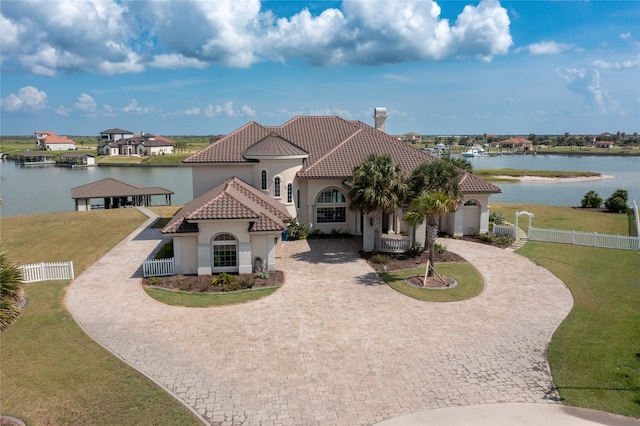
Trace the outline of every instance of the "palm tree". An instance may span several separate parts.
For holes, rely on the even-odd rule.
[[[425,250],[429,250],[429,259],[426,275],[432,275],[434,255],[434,246],[439,232],[440,216],[457,210],[462,201],[463,197],[459,184],[459,170],[452,164],[441,160],[428,163],[423,163],[415,169],[410,178],[411,197],[410,210],[405,216],[405,221],[414,227],[426,221],[426,227]]]
[[[4,331],[20,314],[20,310],[18,304],[22,297],[22,291],[21,287],[22,281],[22,274],[20,270],[17,266],[10,263],[5,252],[0,250],[0,331]]]
[[[350,200],[350,209],[359,210],[366,214],[374,214],[374,220],[378,229],[381,220],[381,213],[392,213],[402,206],[406,199],[408,191],[406,180],[399,166],[395,164],[390,156],[378,156],[371,153],[366,161],[354,167],[350,180],[353,185],[348,193]]]

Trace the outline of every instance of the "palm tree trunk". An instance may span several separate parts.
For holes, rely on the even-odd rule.
[[[434,258],[435,250],[434,246],[439,232],[439,216],[430,216],[427,221],[426,230],[426,244],[429,250],[429,262],[432,266],[434,263]],[[431,269],[427,272],[430,277],[432,273]]]

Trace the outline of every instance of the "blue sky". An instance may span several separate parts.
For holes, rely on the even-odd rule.
[[[297,115],[335,115],[372,124],[373,107],[387,107],[387,132],[397,134],[413,131],[423,134],[588,134],[640,131],[640,1],[439,1],[424,0],[264,1],[255,0],[175,1],[24,1],[1,1],[0,5],[1,51],[1,135],[28,135],[38,130],[67,135],[94,135],[112,127],[164,135],[207,135],[228,133],[250,121],[277,126]]]

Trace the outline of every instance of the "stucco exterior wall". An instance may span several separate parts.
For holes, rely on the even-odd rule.
[[[232,165],[214,165],[216,166],[207,165],[203,166],[197,165],[192,165],[192,182],[194,199],[221,184],[230,178],[236,176],[246,182],[255,187],[257,186],[252,182],[252,164],[234,164]]]

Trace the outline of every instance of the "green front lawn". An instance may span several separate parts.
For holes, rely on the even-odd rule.
[[[465,263],[458,263],[454,264],[437,264],[435,269],[439,274],[448,276],[453,278],[458,282],[457,286],[447,289],[432,289],[415,287],[404,282],[405,278],[417,275],[423,275],[425,271],[424,267],[409,270],[379,273],[380,277],[393,289],[407,296],[420,300],[432,302],[450,302],[468,299],[476,296],[481,293],[484,287],[483,281],[479,273],[471,264]]]
[[[571,290],[575,304],[569,315],[555,333],[549,347],[549,360],[554,381],[565,404],[601,410],[640,418],[640,253],[633,251],[616,250],[548,243],[528,242],[518,253],[525,256],[547,268],[562,280]]]
[[[153,298],[163,303],[170,305],[190,307],[206,307],[227,305],[244,303],[265,297],[276,291],[277,287],[217,294],[211,293],[202,293],[184,292],[151,287],[144,289],[147,294]]]

